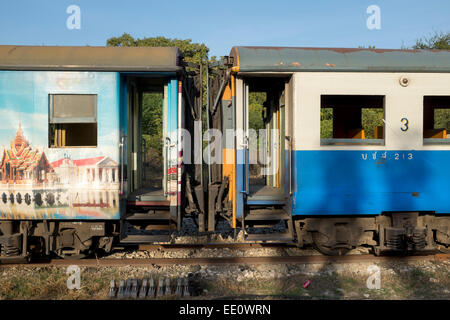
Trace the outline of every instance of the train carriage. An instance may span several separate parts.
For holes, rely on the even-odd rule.
[[[424,250],[449,247],[450,241],[450,204],[448,200],[450,172],[450,140],[447,134],[450,124],[450,51],[313,48],[234,47],[220,66],[211,65],[210,95],[209,110],[210,127],[222,131],[222,163],[212,165],[209,187],[209,225],[212,229],[217,220],[226,219],[235,227],[243,227],[248,241],[283,242],[296,241],[300,246],[313,243],[322,253],[341,254],[358,245],[370,245],[378,253],[385,251]],[[282,227],[263,231],[274,224]]]
[[[189,73],[178,48],[51,47],[14,46],[0,46],[0,112],[2,119],[0,134],[2,149],[0,177],[0,237],[1,259],[25,257],[32,251],[52,252],[64,257],[78,257],[98,248],[108,251],[117,239],[122,243],[137,243],[168,241],[171,231],[181,227],[181,217],[186,211],[197,212],[203,200],[200,174],[189,163],[182,167],[181,132],[194,135],[194,122],[201,109],[201,91],[199,67],[191,64]],[[186,191],[185,179],[190,182]],[[186,192],[190,193],[188,202]]]
[[[218,222],[225,219],[234,230],[243,229],[246,242],[294,243],[301,247],[312,244],[324,254],[343,254],[355,246],[368,245],[378,254],[384,251],[411,252],[440,249],[447,250],[450,244],[449,195],[450,121],[450,51],[310,48],[234,47],[228,57],[207,66],[207,103],[206,122],[209,130],[203,136],[202,67],[185,61],[177,48],[42,47],[22,46],[0,46],[0,107],[3,125],[0,129],[0,261],[28,258],[33,253],[57,254],[62,257],[82,257],[97,249],[109,251],[116,245],[172,242],[173,231],[180,230],[184,217],[194,217],[200,234],[216,232]]]

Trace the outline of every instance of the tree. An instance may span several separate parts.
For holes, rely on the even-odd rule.
[[[257,133],[259,133],[259,130],[264,129],[264,125],[262,116],[263,108],[263,104],[266,99],[266,92],[250,92],[249,97],[249,128],[256,130]]]
[[[450,32],[445,33],[443,32],[435,32],[435,33],[427,38],[421,38],[416,40],[416,44],[412,47],[415,49],[433,49],[450,50]]]
[[[123,33],[122,36],[109,38],[107,41],[107,46],[120,47],[139,47],[143,46],[154,47],[178,47],[183,55],[185,61],[201,64],[207,57],[209,49],[205,44],[201,43],[193,43],[191,39],[187,39],[183,40],[179,39],[174,39],[166,38],[161,36],[155,37],[151,37],[139,39],[140,38],[134,39],[129,33]]]

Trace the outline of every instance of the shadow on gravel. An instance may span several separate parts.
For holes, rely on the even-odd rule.
[[[299,275],[303,277],[297,297],[300,299],[325,300],[338,300],[343,298],[344,296],[342,289],[342,285],[337,275],[335,266],[332,264],[323,264],[319,270],[312,275],[304,274]]]
[[[389,286],[394,296],[401,299],[420,299],[418,300],[450,299],[450,287],[448,275],[448,269],[433,262],[430,262],[420,266],[396,265],[392,264],[388,267],[395,272],[392,274],[385,275],[385,281],[390,281]],[[397,279],[391,280],[390,278],[394,277]]]
[[[286,300],[324,300],[328,299],[337,300],[344,298],[342,285],[338,279],[334,265],[324,265],[318,269],[311,270],[310,266],[307,265],[306,270],[298,272],[298,266],[288,265],[276,267],[270,265],[258,266],[266,271],[259,271],[273,276],[262,278],[248,277],[239,281],[234,277],[227,279],[205,279],[196,274],[190,278],[190,284],[194,295],[202,299],[216,299],[239,300],[253,299]],[[241,270],[241,274],[245,273],[248,267],[242,265]],[[286,274],[286,276],[278,277],[278,273]]]

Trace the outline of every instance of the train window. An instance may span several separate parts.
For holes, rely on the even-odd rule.
[[[68,147],[93,147],[97,146],[97,95],[89,94],[49,94],[49,147],[57,148]]]
[[[321,145],[340,145],[369,144],[384,145],[384,96],[374,95],[321,95],[321,118],[320,129]]]
[[[423,133],[424,144],[450,143],[450,137],[447,135],[450,129],[450,96],[424,96],[424,101]]]

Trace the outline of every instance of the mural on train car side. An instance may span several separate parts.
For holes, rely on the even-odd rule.
[[[0,128],[0,169],[0,219],[110,219],[119,217],[119,184],[118,149],[111,146],[119,144],[117,83],[115,74],[72,72],[0,72],[0,115],[3,115],[3,124]],[[98,116],[98,144],[96,148],[49,148],[48,143],[48,94],[55,93],[99,93],[98,106],[99,114],[105,106],[110,107],[110,112]]]

